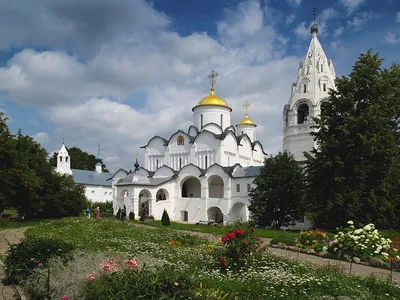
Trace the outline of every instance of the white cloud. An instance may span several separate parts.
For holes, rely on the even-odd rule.
[[[342,5],[345,7],[348,13],[349,14],[350,14],[357,10],[360,5],[364,2],[366,1],[364,0],[341,0]]]
[[[400,36],[395,35],[397,34],[391,33],[387,33],[385,37],[385,41],[390,44],[399,44],[400,42]]]
[[[300,5],[302,1],[303,0],[288,0],[286,1],[290,4],[289,5],[296,7]]]
[[[396,22],[399,23],[400,23],[400,11],[399,11],[396,16]]]
[[[333,35],[335,36],[333,37],[338,37],[342,35],[344,31],[344,27],[343,26],[339,26],[339,27],[335,29]]]
[[[295,15],[293,14],[289,14],[288,16],[287,14],[286,20],[286,24],[290,24],[294,21],[295,17]]]
[[[310,37],[310,28],[305,26],[305,21],[299,23],[295,30],[294,31],[297,36],[303,39]]]
[[[369,21],[377,19],[379,17],[378,15],[371,12],[361,12],[363,13],[359,13],[355,16],[354,16],[352,20],[347,21],[347,25],[351,30],[355,31],[359,31],[365,27]]]
[[[266,14],[268,8],[260,6],[260,1],[251,0],[239,4],[236,9],[227,11],[221,21],[217,24],[218,36],[214,38],[203,32],[182,36],[169,30],[161,23],[156,26],[142,24],[143,31],[122,39],[110,39],[89,57],[83,57],[78,53],[68,54],[61,50],[45,51],[23,50],[12,57],[6,66],[0,69],[0,93],[5,93],[15,101],[43,108],[45,116],[55,128],[48,138],[48,152],[59,150],[60,146],[59,137],[64,137],[68,147],[77,146],[90,153],[96,153],[97,144],[101,144],[104,161],[109,169],[131,168],[137,151],[153,136],[157,134],[167,138],[178,129],[186,130],[192,122],[192,107],[209,92],[208,72],[213,68],[220,73],[216,85],[216,94],[224,98],[233,109],[231,121],[233,126],[244,117],[243,106],[245,100],[251,101],[250,116],[258,125],[258,138],[269,151],[280,150],[282,143],[282,106],[288,102],[291,84],[296,78],[299,58],[285,56],[287,39],[277,34]],[[302,22],[308,38],[311,34]],[[168,19],[155,12],[163,21]],[[155,18],[156,25],[159,19]]]
[[[49,134],[46,132],[39,132],[32,137],[33,139],[44,147],[47,146],[49,139]]]

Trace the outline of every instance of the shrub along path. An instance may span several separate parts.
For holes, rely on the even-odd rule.
[[[24,234],[28,227],[12,229],[5,229],[0,231],[0,254],[3,259],[7,251],[10,245],[20,243],[18,242],[24,238]],[[5,277],[5,272],[2,261],[0,259],[0,299],[9,300],[21,299],[25,299],[19,290],[19,287],[10,286],[6,286],[3,284],[3,280]]]
[[[315,264],[326,266],[331,265],[335,265],[340,267],[345,272],[350,273],[350,265],[351,265],[351,274],[354,275],[367,276],[372,275],[386,279],[390,279],[391,274],[390,270],[379,268],[353,263],[352,266],[349,262],[324,258],[314,255],[310,255],[289,250],[277,248],[269,247],[267,248],[272,252],[281,255],[288,256],[293,258],[297,258],[301,260],[308,261]],[[392,280],[398,284],[400,284],[400,272],[395,272],[395,270],[392,274]],[[272,239],[262,238],[262,239],[267,246]]]

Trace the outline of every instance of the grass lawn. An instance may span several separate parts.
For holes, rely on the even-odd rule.
[[[323,296],[348,296],[354,299],[396,299],[400,294],[400,287],[374,278],[364,278],[346,275],[340,269],[314,266],[308,263],[263,252],[250,264],[239,272],[221,272],[217,258],[211,249],[216,246],[203,239],[174,229],[222,234],[227,232],[223,226],[198,226],[173,222],[169,228],[161,227],[157,221],[145,226],[133,222],[122,223],[115,219],[88,219],[80,217],[38,222],[25,233],[28,238],[53,238],[73,244],[77,249],[67,263],[59,260],[50,261],[47,266],[51,269],[50,290],[54,299],[60,299],[62,295],[69,295],[71,299],[83,299],[88,287],[87,273],[94,272],[99,277],[99,263],[112,258],[122,268],[124,259],[137,259],[140,265],[153,270],[162,270],[167,266],[172,266],[190,282],[189,289],[193,298],[175,298],[177,299],[313,299]],[[113,285],[118,285],[118,289],[140,290],[143,283],[139,280],[132,283],[133,278],[125,282],[124,275],[108,275],[110,276],[92,281],[91,289],[104,289],[104,299],[128,299],[119,292],[111,297]],[[46,281],[38,270],[24,285],[27,290],[44,289]],[[265,237],[275,237],[281,233],[273,230],[259,230],[257,233]],[[180,287],[180,282],[174,281],[171,288]]]

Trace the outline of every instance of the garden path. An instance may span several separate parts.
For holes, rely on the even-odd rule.
[[[0,254],[3,259],[7,251],[10,245],[17,243],[24,238],[24,234],[28,227],[12,229],[5,229],[0,231]],[[15,286],[5,286],[2,282],[5,277],[5,272],[3,263],[0,259],[0,300],[6,300],[25,299],[19,287]]]

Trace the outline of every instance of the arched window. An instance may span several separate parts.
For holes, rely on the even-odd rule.
[[[247,184],[247,192],[250,192],[251,190],[251,184]]]
[[[159,201],[166,200],[166,195],[164,190],[163,189],[159,189],[161,190],[158,190],[156,197],[156,201],[158,202]]]
[[[221,113],[220,118],[220,125],[222,129],[223,127],[223,116]]]
[[[201,115],[201,126],[200,126],[202,129],[203,125],[203,115]]]
[[[311,67],[307,66],[307,74],[311,73],[310,72],[310,68]]]
[[[321,72],[325,71],[323,69],[323,64],[321,64]]]
[[[305,84],[303,84],[303,93],[306,93],[307,91],[307,85]]]
[[[298,124],[302,124],[309,121],[309,108],[307,104],[301,104],[298,109],[297,112],[297,116]]]
[[[323,83],[323,91],[326,91],[326,83]]]
[[[66,157],[66,162],[68,162],[68,157]]]
[[[178,135],[177,141],[177,145],[184,145],[184,138],[181,134],[179,137]]]
[[[236,192],[238,192],[239,194],[240,190],[240,184],[237,184],[236,187]]]
[[[59,159],[60,162],[62,162],[62,156],[60,156]]]

